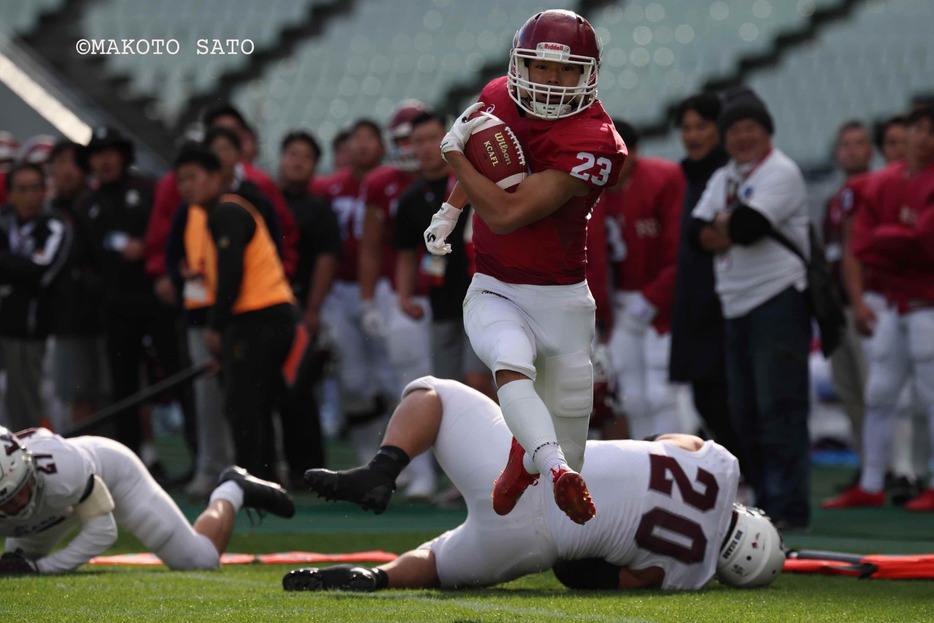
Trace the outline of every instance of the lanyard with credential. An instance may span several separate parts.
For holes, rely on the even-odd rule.
[[[729,179],[726,188],[726,208],[731,211],[739,188],[759,167],[769,156],[772,151],[771,146],[752,166],[739,180]]]

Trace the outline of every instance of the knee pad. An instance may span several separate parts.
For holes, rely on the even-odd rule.
[[[535,381],[535,389],[549,410],[553,417],[576,418],[589,418],[593,408],[593,369],[589,354],[584,351],[551,357],[541,357],[536,361],[537,377]]]

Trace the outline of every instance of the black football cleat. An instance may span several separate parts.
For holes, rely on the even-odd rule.
[[[323,469],[310,469],[305,472],[304,479],[308,487],[320,497],[330,501],[347,501],[358,505],[366,511],[372,511],[377,515],[383,513],[386,509],[395,489],[394,479],[367,466],[363,466],[348,470],[338,471]]]
[[[281,517],[290,518],[295,514],[295,506],[288,492],[279,484],[257,478],[248,473],[245,469],[235,466],[230,466],[222,471],[218,480],[218,484],[228,481],[234,482],[243,490],[245,507],[268,512]]]
[[[313,568],[302,568],[293,570],[284,575],[282,582],[283,589],[287,591],[315,591],[338,590],[361,592],[372,592],[380,588],[379,573],[372,569],[346,564],[321,569]]]

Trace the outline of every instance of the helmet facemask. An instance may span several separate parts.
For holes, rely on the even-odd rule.
[[[6,456],[2,462],[3,473],[0,480],[0,507],[13,499],[27,486],[30,490],[28,501],[23,507],[13,513],[5,513],[0,509],[0,518],[6,519],[25,520],[32,516],[37,506],[41,491],[42,482],[37,475],[31,453],[20,445],[13,453]]]
[[[534,50],[514,47],[511,53],[508,77],[509,93],[518,106],[530,114],[543,119],[558,119],[571,116],[587,108],[597,99],[598,62],[596,58],[572,54],[569,46],[559,43],[539,42]],[[537,60],[550,61],[580,66],[581,74],[577,85],[569,87],[538,84],[530,80],[528,64]]]

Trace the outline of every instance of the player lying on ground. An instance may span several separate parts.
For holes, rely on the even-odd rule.
[[[0,504],[0,535],[6,536],[5,553],[0,560],[0,575],[27,573],[62,573],[72,571],[108,549],[117,539],[117,526],[127,529],[173,570],[216,569],[233,531],[234,515],[244,506],[290,518],[296,509],[288,493],[279,485],[253,477],[240,467],[230,467],[223,471],[206,509],[191,526],[175,503],[155,481],[138,457],[123,444],[106,438],[89,436],[66,439],[40,427],[15,434],[0,426]],[[63,549],[51,551],[80,524],[80,529]]]
[[[512,438],[497,404],[478,392],[455,381],[424,377],[408,385],[386,431],[381,449],[369,464],[346,471],[310,470],[304,476],[311,489],[326,498],[349,501],[381,514],[395,489],[395,478],[410,458],[432,447],[440,466],[463,494],[469,510],[464,524],[375,569],[345,565],[321,569],[297,569],[282,578],[285,590],[339,589],[369,591],[386,588],[486,586],[555,567],[560,581],[574,588],[632,588],[699,589],[714,576],[731,586],[765,586],[780,574],[785,558],[781,538],[767,517],[758,511],[734,504],[739,475],[737,459],[719,444],[688,435],[665,435],[655,442],[624,440],[587,442],[584,472],[592,495],[602,512],[585,525],[572,524],[550,500],[551,486],[547,479],[524,494],[508,517],[496,516],[489,502],[502,457]]]

